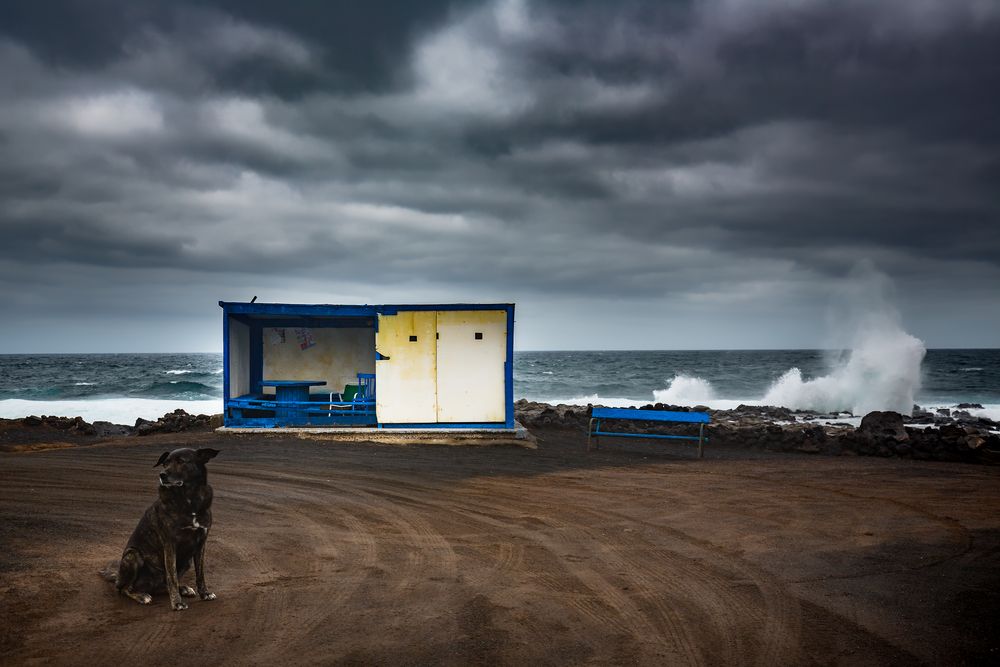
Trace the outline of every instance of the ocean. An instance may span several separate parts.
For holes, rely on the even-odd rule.
[[[926,408],[953,407],[960,403],[979,403],[985,407],[977,413],[1000,420],[1000,349],[952,350],[929,350],[921,361],[919,356],[900,359],[888,353],[864,355],[813,350],[764,351],[756,350],[700,351],[527,351],[515,353],[515,397],[553,403],[629,406],[656,402],[726,409],[743,403],[778,405],[831,412],[844,410],[862,414],[871,409],[907,410],[914,402]],[[221,413],[222,354],[80,354],[0,355],[0,418],[47,414],[131,424],[139,417],[152,420],[178,407],[192,413]]]

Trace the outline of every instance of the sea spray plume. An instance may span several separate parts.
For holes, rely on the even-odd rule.
[[[665,403],[677,405],[688,405],[713,400],[716,396],[711,384],[702,378],[683,375],[676,375],[669,383],[668,388],[661,390],[654,390],[654,400],[659,403]]]
[[[887,277],[867,262],[857,265],[846,282],[839,287],[839,302],[832,311],[832,342],[842,350],[849,350],[830,360],[831,370],[827,375],[804,381],[798,368],[793,368],[783,374],[769,389],[763,400],[764,404],[779,405],[795,409],[810,409],[826,411],[848,410],[856,415],[863,415],[874,410],[890,410],[910,415],[921,380],[921,364],[926,352],[924,343],[901,329],[899,314],[890,302],[891,285]]]

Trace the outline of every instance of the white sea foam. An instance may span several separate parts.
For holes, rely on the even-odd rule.
[[[864,337],[843,362],[831,370],[829,374],[806,381],[798,368],[789,369],[769,388],[763,399],[763,404],[783,406],[794,409],[810,409],[828,412],[847,410],[856,415],[863,415],[874,410],[890,410],[910,415],[920,383],[920,369],[925,350],[922,342],[900,330],[871,333]]]
[[[222,400],[195,400],[191,401],[179,400],[120,398],[112,399],[39,401],[19,399],[0,400],[0,418],[12,419],[33,415],[78,416],[89,422],[98,421],[107,421],[120,424],[133,424],[137,418],[154,420],[180,407],[191,414],[218,414],[222,412]]]
[[[830,343],[832,348],[845,351],[829,361],[829,371],[820,377],[805,379],[799,368],[791,368],[772,384],[762,397],[748,400],[720,399],[710,382],[698,376],[676,375],[665,389],[653,391],[652,400],[583,396],[558,401],[573,404],[600,404],[613,407],[639,405],[655,402],[689,406],[701,404],[717,409],[729,409],[740,404],[777,406],[828,413],[847,412],[860,416],[875,410],[890,410],[909,415],[921,385],[921,365],[927,350],[923,342],[903,330],[899,314],[891,303],[892,286],[888,278],[863,261],[857,265],[848,278],[834,286],[834,303],[830,315]]]
[[[92,386],[96,385],[96,383],[90,382],[77,382],[73,384],[75,385],[73,386]]]
[[[688,405],[715,400],[715,392],[710,382],[701,378],[683,375],[678,375],[669,381],[668,387],[663,390],[654,390],[653,394],[654,402],[682,405]]]
[[[835,347],[849,352],[831,362],[830,372],[826,375],[805,381],[798,367],[789,369],[768,390],[763,399],[764,404],[829,412],[847,410],[858,416],[874,410],[890,410],[906,414],[910,413],[921,384],[921,365],[926,352],[923,342],[903,330],[898,312],[891,303],[890,295],[892,286],[888,278],[869,263],[860,263],[852,272],[851,276],[836,287],[839,303],[830,311],[831,337]]]
[[[552,405],[559,405],[559,404],[576,406],[599,405],[606,407],[626,408],[627,407],[637,407],[650,402],[626,398],[606,397],[601,397],[596,394],[567,398],[550,398],[528,399],[535,400]]]
[[[165,372],[166,374],[177,375],[194,373],[197,371],[191,370],[176,369],[178,370],[166,370]]]
[[[982,417],[1000,422],[1000,404],[983,404],[983,409],[971,409],[965,410],[973,416],[978,417]],[[941,407],[949,407],[953,410],[956,409],[954,405]],[[927,408],[933,412],[937,408]]]
[[[576,406],[597,405],[606,407],[621,408],[638,407],[658,402],[665,402],[654,398],[640,399],[617,397],[603,397],[596,394],[565,398],[544,398],[524,397],[531,400],[554,405],[562,404]],[[681,400],[669,401],[674,405],[693,407],[697,405],[703,405],[714,410],[732,410],[742,404],[747,405],[760,405],[761,401],[757,399],[722,399],[716,398],[707,400]]]

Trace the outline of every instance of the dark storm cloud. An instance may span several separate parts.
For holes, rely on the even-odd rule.
[[[238,22],[273,29],[322,46],[322,70],[308,74],[279,67],[270,58],[249,57],[236,63],[204,61],[203,66],[217,76],[218,85],[266,94],[297,94],[323,84],[356,89],[371,89],[388,85],[416,34],[443,21],[450,12],[470,3],[429,0],[418,2],[401,0],[366,3],[303,0],[292,3],[277,3],[266,0],[219,0],[179,2],[124,2],[120,0],[55,0],[43,3],[13,1],[0,8],[0,23],[6,36],[28,46],[47,62],[75,69],[104,67],[131,56],[144,36],[160,33],[182,34],[203,32],[206,23]]]
[[[302,300],[301,293],[406,298],[573,299],[577,294],[694,314],[699,304],[802,303],[823,294],[826,282],[866,256],[913,290],[961,291],[986,309],[1000,273],[1000,7],[981,0],[857,1],[519,2],[274,3],[213,1],[4,3],[0,10],[0,251],[1,298],[16,311],[43,299],[113,311],[127,289],[95,290],[104,277],[182,309],[194,284],[207,293],[267,284],[281,299]],[[45,285],[22,277],[39,269],[56,278]],[[87,298],[74,297],[73,282],[88,285]]]

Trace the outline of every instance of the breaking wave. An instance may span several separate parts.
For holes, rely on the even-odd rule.
[[[653,395],[654,401],[660,403],[677,404],[684,405],[708,401],[712,401],[716,399],[715,391],[710,382],[702,378],[684,375],[678,375],[669,381],[668,388],[661,390],[654,390]]]
[[[827,375],[804,381],[799,368],[789,369],[770,387],[763,399],[763,403],[797,409],[811,409],[825,412],[848,411],[856,415],[863,415],[875,410],[891,410],[907,415],[911,413],[920,384],[921,363],[926,351],[921,341],[902,331],[890,336],[874,338],[864,341],[860,347],[851,350],[845,361]]]
[[[875,410],[888,410],[910,415],[921,384],[921,368],[926,352],[925,343],[903,330],[898,313],[890,301],[891,283],[869,263],[860,263],[840,288],[841,305],[831,313],[832,334],[840,334],[841,341],[848,344],[836,346],[848,351],[830,361],[830,372],[826,375],[805,381],[799,368],[790,368],[766,392],[763,403],[796,409],[809,409],[830,412],[847,410],[856,415],[863,415]]]

